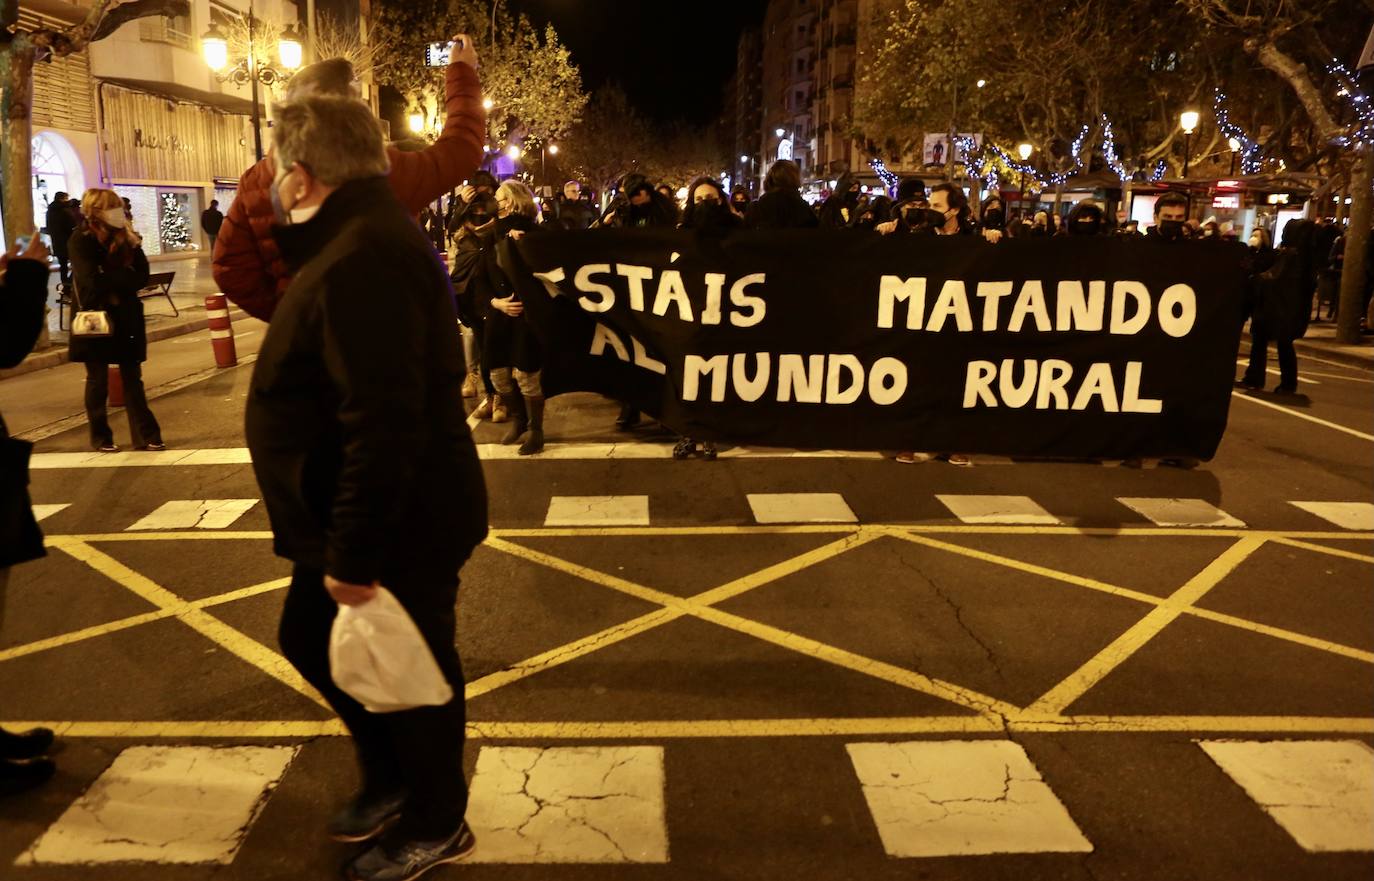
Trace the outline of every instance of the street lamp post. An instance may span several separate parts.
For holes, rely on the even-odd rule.
[[[1185,111],[1180,116],[1180,125],[1185,134],[1185,155],[1183,171],[1183,177],[1185,180],[1188,176],[1190,154],[1191,135],[1195,131],[1199,121],[1199,113],[1195,111]]]
[[[547,144],[541,147],[541,170],[542,186],[548,186],[546,164],[546,155],[551,154],[557,156],[560,147],[556,144]]]
[[[1236,168],[1237,155],[1242,146],[1239,140],[1235,138],[1228,138],[1228,145],[1232,154],[1231,158],[1230,175],[1235,176]]]
[[[751,194],[754,192],[754,157],[751,155],[740,155],[740,161],[742,166],[747,165],[750,180],[749,187]]]
[[[1023,163],[1028,161],[1033,151],[1033,146],[1029,143],[1023,143],[1018,146],[1018,153]],[[1021,209],[1024,213],[1025,195],[1025,186],[1026,174],[1025,176],[1024,166],[1020,173],[1021,181],[1019,200]]]
[[[278,39],[278,52],[281,69],[262,63],[257,58],[258,22],[251,1],[247,13],[248,44],[246,57],[230,66],[228,40],[213,22],[201,39],[203,56],[219,82],[232,81],[236,86],[251,85],[251,120],[254,137],[255,155],[259,161],[264,157],[261,130],[261,105],[259,84],[270,87],[289,78],[302,64],[302,44],[292,25],[288,25]]]

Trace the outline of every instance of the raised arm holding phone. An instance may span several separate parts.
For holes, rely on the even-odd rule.
[[[412,215],[471,177],[483,158],[486,135],[486,120],[477,68],[477,54],[470,36],[459,34],[454,36],[446,73],[445,125],[437,141],[422,151],[408,152],[389,145],[386,152],[391,167],[387,177],[392,191]],[[242,175],[237,196],[220,231],[213,257],[213,277],[228,299],[255,317],[269,322],[292,276],[277,247],[272,227],[291,224],[292,218],[275,209],[270,190],[279,172],[271,153]],[[291,79],[285,98],[288,103],[311,93],[360,98],[360,88],[351,64],[343,58],[323,60],[304,68]]]

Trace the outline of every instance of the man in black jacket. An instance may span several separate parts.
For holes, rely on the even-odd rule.
[[[280,217],[274,234],[295,277],[278,307],[256,363],[247,406],[247,439],[274,533],[276,552],[295,563],[279,631],[284,655],[329,702],[353,735],[364,779],[360,794],[329,824],[332,838],[353,842],[370,841],[395,819],[400,821],[381,841],[349,864],[345,876],[368,881],[405,881],[440,863],[457,861],[470,854],[476,842],[464,819],[467,791],[463,776],[464,682],[454,639],[458,570],[487,533],[486,498],[481,467],[464,417],[460,387],[465,374],[450,286],[432,246],[390,190],[381,128],[363,103],[348,98],[312,96],[276,107],[274,133],[277,176],[271,187]],[[384,714],[373,714],[333,684],[328,656],[329,634],[339,606],[371,602],[382,585],[396,595],[418,627],[455,695],[447,704]]]
[[[43,325],[48,279],[48,252],[40,236],[34,235],[24,252],[0,255],[0,368],[16,367],[33,348]],[[0,418],[0,624],[3,620],[5,595],[11,566],[45,556],[42,533],[32,512],[28,490],[28,460],[32,445],[8,436],[4,421]],[[55,763],[44,757],[54,742],[53,731],[40,728],[21,733],[0,730],[0,796],[13,794],[43,783],[55,773]]]
[[[570,231],[587,230],[596,218],[590,203],[582,198],[581,185],[577,180],[570,180],[565,183],[562,194],[545,213],[545,225],[553,228]]]
[[[59,191],[46,209],[45,229],[50,238],[52,253],[58,258],[60,282],[65,286],[69,284],[70,278],[69,270],[68,243],[80,222],[79,208],[69,198],[67,193]]]

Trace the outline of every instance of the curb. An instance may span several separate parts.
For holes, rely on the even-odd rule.
[[[1295,351],[1300,354],[1306,354],[1323,358],[1350,366],[1368,368],[1374,368],[1374,349],[1368,353],[1347,351],[1343,348],[1329,347],[1319,343],[1312,343],[1297,339],[1294,343]]]
[[[69,363],[69,349],[64,345],[28,357],[17,367],[0,371],[0,380],[3,380]],[[147,331],[147,340],[149,344],[167,339],[192,333],[208,328],[210,318],[206,317],[153,328]],[[230,316],[231,321],[249,318],[247,314],[237,309],[233,309]]]

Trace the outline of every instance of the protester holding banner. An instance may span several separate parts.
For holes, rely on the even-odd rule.
[[[471,416],[503,424],[508,418],[507,406],[493,384],[483,348],[485,337],[486,320],[491,311],[490,301],[500,288],[497,282],[494,249],[497,239],[497,218],[499,206],[494,196],[479,192],[473,194],[463,211],[459,214],[451,279],[456,296],[458,318],[470,332],[474,351],[465,354],[470,381],[475,377],[484,394]]]
[[[685,206],[683,210],[681,227],[715,232],[723,234],[742,225],[743,219],[727,199],[723,189],[717,181],[708,177],[698,177],[689,187]]]
[[[824,229],[838,229],[852,227],[858,218],[861,187],[858,179],[849,173],[844,173],[838,180],[834,192],[822,205],[819,212],[820,227]]]
[[[1303,257],[1300,240],[1305,231],[1298,221],[1290,221],[1283,230],[1283,238],[1270,267],[1255,278],[1253,311],[1250,324],[1251,348],[1248,366],[1238,385],[1249,390],[1260,391],[1264,389],[1267,369],[1267,351],[1271,341],[1275,344],[1280,372],[1280,382],[1274,390],[1276,394],[1293,394],[1297,392],[1298,366],[1294,342],[1304,332],[1311,309],[1310,298],[1305,294],[1307,279],[1304,274]]]
[[[764,194],[746,213],[746,226],[750,229],[789,229],[816,228],[819,223],[816,214],[800,195],[801,180],[799,167],[791,160],[779,160],[771,166],[764,182]]]

